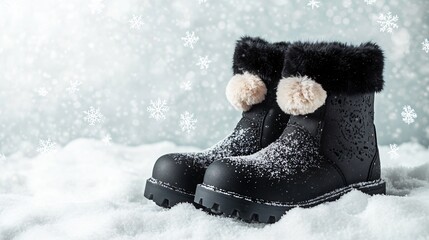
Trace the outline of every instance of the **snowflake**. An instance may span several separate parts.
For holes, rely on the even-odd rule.
[[[316,8],[319,8],[320,6],[320,2],[316,0],[310,0],[307,4],[308,7],[309,5],[312,9]]]
[[[111,141],[112,139],[110,135],[108,134],[104,136],[101,141],[105,144],[107,145],[111,145]]]
[[[42,154],[47,154],[55,151],[56,149],[56,143],[54,142],[49,138],[45,140],[41,139],[39,141],[39,146],[36,151]]]
[[[427,39],[426,39],[421,43],[422,45],[422,50],[426,52],[427,53],[429,53],[429,40]]]
[[[199,5],[200,4],[205,3],[208,1],[206,0],[198,0]]]
[[[196,37],[194,32],[190,33],[187,30],[186,35],[186,36],[181,38],[184,42],[184,46],[187,47],[191,47],[189,48],[193,49],[195,43],[198,42],[199,38],[197,35]]]
[[[399,157],[398,151],[399,149],[396,144],[390,144],[390,151],[388,152],[390,156],[391,159],[395,159]]]
[[[413,109],[408,105],[407,105],[403,107],[403,111],[401,113],[402,119],[405,123],[410,124],[414,122],[415,120],[413,119],[417,118],[417,114],[416,114],[414,109]]]
[[[152,118],[156,120],[166,119],[165,114],[169,109],[169,108],[167,105],[166,100],[162,100],[158,98],[156,101],[150,101],[150,106],[147,107],[147,110],[150,114],[150,118]]]
[[[96,124],[96,123],[100,123],[103,122],[104,118],[104,117],[100,112],[99,108],[95,109],[92,105],[88,111],[84,111],[85,115],[84,120],[89,123],[90,126],[92,126]]]
[[[92,0],[88,6],[92,14],[100,14],[103,10],[105,6],[101,0],[93,0],[93,2]]]
[[[78,88],[81,84],[81,82],[77,80],[73,81],[70,81],[70,86],[67,88],[66,89],[69,93],[69,94],[73,95],[74,94],[78,91],[79,91],[79,88]]]
[[[202,57],[200,55],[198,63],[196,65],[200,66],[200,69],[208,69],[209,65],[210,61],[211,62],[208,58],[208,56]]]
[[[36,91],[39,95],[40,96],[44,97],[48,95],[48,90],[44,87],[40,87],[42,88],[38,88]]]
[[[131,30],[132,29],[140,30],[142,28],[143,24],[144,24],[142,20],[142,16],[133,15],[133,16],[129,21]]]
[[[187,80],[189,81],[184,81],[180,84],[180,88],[186,91],[188,91],[192,89],[192,85],[191,81]]]
[[[380,32],[385,32],[392,33],[393,31],[393,29],[398,28],[397,22],[399,18],[398,17],[397,15],[392,16],[391,12],[388,12],[387,15],[381,13],[377,21],[380,25]]]
[[[6,160],[6,156],[2,153],[0,153],[0,161],[5,161]]]
[[[187,111],[180,115],[180,120],[179,124],[183,132],[185,132],[188,134],[190,134],[193,129],[194,131],[195,127],[196,122],[197,124],[197,119],[194,119],[192,114]]]
[[[370,5],[376,2],[376,0],[364,0],[367,5]]]

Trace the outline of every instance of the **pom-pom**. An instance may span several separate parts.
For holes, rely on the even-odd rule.
[[[267,88],[261,78],[247,72],[242,73],[244,74],[237,74],[233,76],[227,85],[226,90],[226,96],[228,100],[237,110],[248,111],[252,105],[257,104],[263,101],[267,92]]]
[[[310,78],[306,76],[299,76],[295,77],[290,77],[281,79],[278,85],[277,90],[277,102],[280,108],[286,113],[294,115],[303,115],[311,113],[315,111],[324,104],[327,96],[326,92],[321,85]]]

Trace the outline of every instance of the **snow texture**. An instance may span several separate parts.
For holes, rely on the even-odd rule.
[[[216,160],[221,159],[232,156],[248,155],[260,150],[258,142],[259,144],[258,131],[253,128],[239,128],[241,129],[236,129],[230,134],[226,137],[211,147],[199,152],[191,152],[174,155],[175,161],[184,161],[190,167],[203,168],[207,168],[212,162]],[[241,121],[247,121],[244,117]]]
[[[287,128],[295,128],[295,130],[289,133],[283,135],[267,147],[251,155],[245,156],[230,157],[229,159],[231,164],[239,166],[246,166],[255,169],[256,175],[269,176],[273,179],[280,179],[285,177],[289,177],[299,171],[304,172],[313,167],[316,168],[318,167],[323,158],[319,153],[320,147],[306,131],[298,127],[294,127],[292,125]],[[238,167],[238,171],[245,171],[245,174],[251,174],[244,168]],[[279,159],[287,159],[287,161],[279,161]]]
[[[42,154],[50,153],[50,152],[54,151],[56,147],[56,143],[54,142],[49,138],[45,140],[41,139],[39,142],[39,146],[37,150],[37,152],[41,153]]]
[[[64,240],[125,239],[129,240],[142,239],[232,239],[242,240],[261,239],[385,239],[391,240],[416,239],[429,239],[429,149],[414,143],[406,143],[399,146],[401,153],[399,159],[388,159],[389,146],[381,146],[382,174],[387,181],[388,195],[371,197],[358,191],[352,191],[335,202],[323,204],[309,209],[296,208],[290,211],[277,223],[269,225],[261,224],[249,224],[236,220],[207,214],[189,204],[181,204],[169,210],[162,209],[143,197],[145,180],[150,176],[152,167],[157,157],[168,152],[197,151],[192,147],[178,147],[170,142],[165,142],[135,147],[129,147],[113,144],[107,147],[102,141],[78,139],[49,155],[41,155],[31,158],[24,157],[20,152],[1,160],[0,177],[0,239],[7,240],[60,239]]]

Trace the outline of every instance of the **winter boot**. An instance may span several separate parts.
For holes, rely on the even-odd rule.
[[[283,74],[277,89],[277,102],[284,112],[291,115],[287,126],[279,139],[257,153],[247,156],[230,157],[217,161],[210,165],[206,171],[203,183],[198,185],[195,196],[195,202],[213,211],[229,216],[235,216],[247,221],[253,221],[267,223],[278,221],[285,212],[294,207],[309,207],[336,199],[355,188],[370,195],[385,193],[385,182],[380,179],[380,164],[374,123],[374,93],[382,90],[384,82],[382,77],[383,65],[383,54],[377,45],[370,43],[352,46],[335,42],[331,43],[299,43],[290,44],[286,52]]]
[[[152,177],[147,180],[144,196],[152,200],[158,205],[164,207],[171,207],[182,202],[194,203],[194,195],[197,184],[202,183],[205,170],[213,161],[232,156],[248,155],[256,152],[267,146],[278,138],[286,126],[289,116],[280,109],[276,102],[276,88],[281,77],[287,43],[277,43],[271,44],[260,38],[243,37],[237,42],[233,59],[233,69],[234,75],[228,84],[226,90],[227,98],[235,108],[243,111],[242,117],[231,134],[214,146],[202,152],[188,153],[174,153],[161,156],[154,165]]]

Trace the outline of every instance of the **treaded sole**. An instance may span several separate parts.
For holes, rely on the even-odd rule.
[[[228,192],[209,186],[200,183],[197,187],[194,201],[209,211],[216,214],[237,218],[248,222],[271,223],[277,222],[287,211],[295,207],[299,207],[306,208],[315,206],[319,204],[339,199],[343,195],[354,189],[359,190],[370,195],[381,194],[385,194],[386,188],[385,182],[379,178],[379,180],[354,184],[348,186],[328,193],[314,199],[304,202],[294,204],[278,202],[268,202],[260,200],[251,199],[232,192]]]
[[[194,203],[194,194],[188,193],[173,187],[169,186],[162,182],[152,178],[151,178],[146,181],[146,186],[144,192],[144,196],[148,199],[153,201],[159,206],[166,208],[170,208],[180,203],[192,203],[197,207],[201,207]]]

